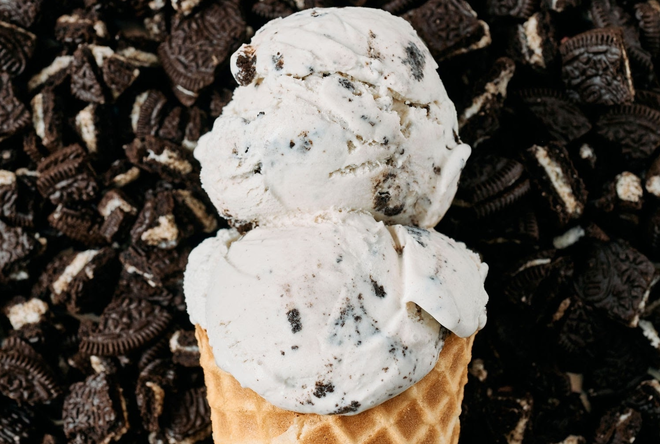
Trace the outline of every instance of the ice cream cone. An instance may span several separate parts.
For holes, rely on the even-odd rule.
[[[474,335],[465,339],[452,334],[448,336],[436,366],[426,377],[404,392],[384,403],[354,416],[302,414],[277,408],[248,388],[243,388],[234,377],[220,369],[216,364],[205,330],[197,324],[196,332],[201,354],[200,362],[204,370],[208,401],[211,408],[214,444],[433,444],[457,444],[459,435],[459,418],[464,385],[467,381],[467,366],[471,358],[471,351]]]

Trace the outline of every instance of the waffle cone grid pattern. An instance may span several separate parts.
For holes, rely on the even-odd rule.
[[[277,408],[249,389],[241,387],[237,380],[219,368],[215,363],[205,330],[198,325],[196,331],[201,353],[200,361],[204,371],[209,403],[212,411],[213,437],[215,444],[457,444],[459,435],[459,418],[464,385],[467,381],[467,366],[470,360],[474,336],[464,339],[452,334],[448,336],[436,366],[426,377],[404,392],[380,405],[354,416],[302,414]]]

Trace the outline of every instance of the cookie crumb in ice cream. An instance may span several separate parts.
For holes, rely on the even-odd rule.
[[[293,309],[287,312],[287,318],[291,326],[292,333],[297,333],[302,330],[302,326],[299,309]]]

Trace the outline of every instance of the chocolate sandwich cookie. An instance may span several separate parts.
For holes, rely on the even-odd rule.
[[[145,300],[131,297],[122,297],[112,301],[104,310],[97,325],[81,324],[80,337],[81,337],[80,350],[91,355],[106,356],[113,356],[124,355],[138,349],[153,340],[166,329],[171,319],[171,315],[164,309]]]
[[[130,199],[121,190],[115,189],[111,189],[104,194],[97,206],[99,214],[103,217],[104,221],[99,230],[100,234],[106,241],[111,242],[114,240],[121,240],[126,234],[132,225],[137,214],[137,209],[134,205],[130,203]]]
[[[30,345],[22,340],[14,337],[5,340],[0,351],[0,393],[7,397],[16,401],[20,404],[25,403],[33,405],[47,403],[53,400],[61,394],[61,390],[52,370]]]
[[[0,4],[0,20],[6,21],[25,28],[30,28],[36,21],[40,14],[43,0],[28,0],[20,2],[8,2]]]
[[[576,99],[580,99],[586,103],[608,105],[629,103],[633,101],[634,91],[628,57],[624,46],[623,33],[620,28],[602,28],[588,31],[566,40],[561,44],[560,49],[562,60],[562,78],[568,89],[569,95]]]
[[[26,128],[30,125],[31,119],[30,113],[26,105],[16,97],[14,85],[8,73],[4,72],[0,74],[0,141],[1,141],[17,133]]]
[[[7,443],[23,443],[35,438],[37,431],[35,430],[36,416],[34,412],[27,406],[20,406],[8,399],[2,399],[0,402],[0,442]]]
[[[631,62],[641,70],[649,72],[653,71],[652,55],[641,46],[638,29],[634,25],[632,16],[622,8],[609,0],[592,0],[590,11],[592,19],[595,25],[600,28],[611,27],[620,27],[623,33],[623,38],[627,53]]]
[[[33,97],[31,101],[32,121],[34,130],[40,141],[48,150],[52,152],[58,149],[62,146],[62,137],[63,117],[61,100],[56,94],[52,88],[45,88]]]
[[[158,53],[163,64],[163,68],[171,80],[174,94],[185,105],[190,106],[195,102],[200,91],[213,82],[216,68],[226,62],[230,54],[239,46],[245,35],[245,23],[241,13],[235,2],[226,2],[221,4],[212,3],[197,12],[180,20],[174,24],[170,34],[158,48]]]
[[[9,281],[19,279],[25,274],[26,275],[25,267],[28,260],[40,254],[43,246],[40,242],[40,238],[33,233],[21,227],[13,227],[0,220],[0,245],[2,249],[0,251],[0,282],[5,284]]]
[[[28,91],[35,93],[44,88],[54,88],[65,82],[70,77],[70,67],[73,61],[73,56],[71,55],[56,56],[49,64],[36,74],[31,77],[27,84]]]
[[[138,138],[128,145],[124,147],[127,158],[136,166],[146,171],[157,174],[165,180],[177,183],[196,183],[199,179],[199,164],[192,156],[190,152],[179,145],[173,143],[153,136],[146,136],[143,138]]]
[[[127,402],[123,390],[113,377],[102,373],[88,377],[83,381],[73,384],[69,389],[69,393],[64,401],[62,409],[63,429],[69,442],[90,443],[109,442],[119,440],[129,429],[129,415]]]
[[[468,210],[478,218],[483,218],[495,213],[502,211],[513,205],[525,196],[530,191],[530,183],[525,173],[524,166],[516,160],[490,155],[475,155],[474,159],[467,166],[463,173],[454,205]]]
[[[71,75],[71,79],[70,86],[72,95],[82,101],[94,103],[105,103],[107,92],[102,77],[101,70],[97,63],[95,55],[90,47],[86,45],[81,45],[74,53],[70,69]],[[101,58],[99,47],[96,47],[97,52]]]
[[[152,362],[141,371],[138,378],[136,388],[136,399],[138,408],[145,427],[149,432],[158,432],[161,428],[161,416],[163,415],[176,387],[177,378],[176,369],[170,360],[164,359],[157,359]]]
[[[39,175],[37,182],[37,187],[42,196],[50,200],[54,204],[94,200],[99,188],[94,170],[92,168],[86,151],[78,145],[72,145],[55,152],[40,162],[37,168]]]
[[[296,11],[289,2],[278,0],[259,0],[253,4],[251,10],[253,14],[265,21],[268,21],[276,18],[285,17],[292,14]]]
[[[109,39],[109,35],[106,23],[102,20],[98,10],[91,9],[76,9],[69,14],[65,14],[57,18],[54,29],[55,38],[63,44],[74,48],[79,45],[84,44],[103,43]]]
[[[202,440],[211,436],[211,427],[210,414],[211,410],[208,404],[206,394],[206,387],[202,386],[187,388],[176,393],[171,403],[167,403],[164,418],[164,426],[162,432],[168,442],[184,442],[188,440],[192,442],[196,442]]]
[[[644,47],[653,57],[657,57],[660,53],[660,4],[655,0],[650,0],[646,2],[635,4],[635,16],[637,20],[640,31],[642,43]]]
[[[487,3],[487,11],[489,15],[506,17],[507,16],[525,19],[529,18],[540,6],[540,2],[533,0],[518,0],[514,1],[498,0],[489,0]]]
[[[39,207],[39,203],[37,199],[36,184],[37,172],[24,169],[20,169],[15,172],[4,170],[0,170],[0,218],[3,219],[11,225],[21,227],[34,228],[36,213]]]
[[[547,209],[551,211],[554,219],[560,225],[564,225],[572,219],[580,218],[583,214],[587,196],[587,190],[571,161],[565,148],[556,144],[550,144],[546,146],[535,145],[528,149],[526,155],[528,168],[539,192],[547,204]]]
[[[511,59],[504,57],[495,61],[488,75],[479,81],[475,87],[470,101],[459,116],[459,124],[462,140],[475,147],[481,142],[491,136],[499,127],[499,116],[507,95],[507,87],[515,72],[515,63]]]
[[[649,292],[655,272],[655,268],[647,258],[624,241],[600,242],[593,241],[587,244],[580,261],[576,261],[575,288],[576,293],[583,302],[600,310],[609,318],[626,326],[636,326],[649,296]]]
[[[193,330],[176,330],[169,340],[169,345],[173,361],[178,364],[187,367],[199,367],[200,352],[197,341]]]
[[[546,89],[527,89],[517,92],[516,98],[520,100],[525,109],[531,111],[533,119],[553,139],[565,145],[583,136],[591,130],[591,123],[576,103],[572,102],[564,92],[558,90]]]
[[[98,214],[90,208],[84,206],[76,205],[66,206],[60,203],[51,214],[47,218],[49,224],[54,228],[69,238],[85,245],[90,246],[105,243],[99,231],[102,221]]]
[[[510,48],[510,54],[516,61],[529,66],[536,70],[542,71],[552,66],[556,58],[558,50],[558,45],[555,36],[556,32],[551,14],[548,11],[542,10],[533,14],[523,23],[517,26],[516,32],[512,33]]]
[[[91,249],[83,251],[65,251],[58,255],[46,268],[44,278],[49,282],[50,298],[55,305],[65,305],[70,313],[86,313],[92,311],[98,312],[108,303],[112,293],[112,288],[119,272],[119,265],[116,251],[108,247],[98,249]]]
[[[660,143],[660,132],[656,131],[660,123],[660,111],[641,105],[633,104],[613,107],[601,116],[596,123],[594,129],[597,135],[614,150],[622,156],[624,161],[633,167],[637,167],[652,155]]]
[[[438,61],[486,47],[491,43],[490,27],[483,21],[478,19],[476,13],[465,0],[431,0],[403,15],[413,26],[421,37],[427,44],[434,58]]]
[[[15,77],[23,73],[27,65],[35,50],[37,39],[35,35],[18,26],[0,20],[0,69],[11,77]]]

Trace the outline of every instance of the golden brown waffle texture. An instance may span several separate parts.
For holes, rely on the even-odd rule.
[[[353,416],[302,414],[277,408],[248,388],[241,387],[237,380],[217,366],[205,330],[197,324],[196,332],[201,354],[200,362],[204,370],[209,403],[212,411],[213,437],[215,444],[457,444],[459,435],[459,418],[464,385],[467,381],[467,366],[470,360],[473,337],[462,339],[451,333],[448,337],[435,368],[423,379],[403,393],[378,406]]]

